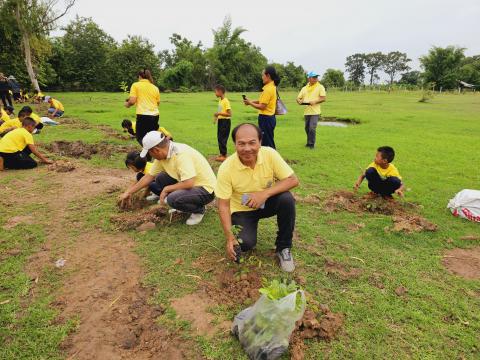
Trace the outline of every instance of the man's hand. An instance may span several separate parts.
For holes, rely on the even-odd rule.
[[[162,191],[160,195],[159,202],[160,204],[164,204],[164,201],[168,194],[172,192],[169,188],[169,186],[165,186]]]
[[[404,191],[403,187],[398,188],[400,189],[395,190],[395,194],[396,194],[400,197],[404,197]]]
[[[236,254],[234,248],[234,247],[237,243],[232,233],[227,240],[226,243],[226,253],[229,259],[230,259],[233,261],[237,260],[236,259]]]
[[[297,104],[301,105],[303,103],[303,99],[297,98],[296,100]]]
[[[356,192],[357,192],[361,184],[360,182],[359,184],[358,180],[354,185],[353,189],[355,193]]]
[[[128,207],[131,203],[131,197],[132,195],[128,192],[124,192],[119,198],[119,202],[120,206],[122,209]]]
[[[265,191],[262,191],[258,192],[251,193],[250,192],[248,201],[246,202],[246,206],[251,207],[249,208],[257,209],[261,207],[267,200],[268,196]]]
[[[311,107],[312,106],[313,106],[317,104],[317,102],[316,101],[312,101],[309,103]]]
[[[127,109],[128,108],[131,106],[129,102],[130,101],[125,101],[124,105]]]
[[[248,99],[246,99],[242,102],[244,102],[244,105],[251,105],[251,101]]]
[[[49,164],[53,164],[54,162],[54,161],[47,159],[46,159],[42,161],[43,163],[49,165]]]

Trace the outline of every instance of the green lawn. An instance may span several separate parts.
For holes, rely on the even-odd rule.
[[[282,98],[291,112],[277,119],[276,140],[279,152],[286,158],[294,161],[293,167],[302,182],[297,193],[326,195],[335,189],[351,189],[360,172],[372,159],[378,146],[391,145],[398,153],[395,160],[408,189],[407,200],[421,205],[421,215],[439,225],[439,231],[410,234],[384,232],[384,228],[392,223],[390,217],[370,214],[359,215],[345,212],[326,213],[320,205],[299,204],[297,216],[298,245],[294,251],[300,272],[306,279],[305,289],[321,303],[328,304],[333,311],[345,313],[345,326],[338,339],[332,342],[309,342],[306,356],[310,359],[428,358],[433,359],[480,358],[480,281],[465,280],[448,273],[441,264],[442,252],[447,248],[475,246],[473,241],[460,240],[460,236],[480,233],[479,225],[454,218],[446,208],[447,201],[463,188],[480,189],[480,94],[455,95],[447,94],[437,95],[429,103],[419,103],[420,92],[365,92],[353,93],[331,92],[322,108],[325,116],[351,117],[360,120],[361,124],[346,128],[318,127],[316,150],[306,149],[302,115],[303,108],[295,104],[295,93],[284,92]],[[223,255],[223,237],[217,215],[211,210],[202,224],[193,229],[177,224],[141,234],[133,233],[146,268],[146,282],[158,289],[155,301],[166,304],[168,299],[196,290],[196,280],[186,274],[207,276],[193,264],[198,257],[220,259]],[[216,111],[217,101],[212,93],[186,94],[162,94],[159,123],[172,132],[176,141],[190,144],[206,155],[217,154],[216,131],[211,115]],[[119,130],[122,118],[133,118],[135,110],[123,108],[124,93],[63,93],[54,95],[64,103],[67,117],[82,119],[94,125],[108,125]],[[0,306],[0,325],[17,329],[13,306],[26,294],[25,282],[20,271],[24,257],[14,262],[1,258],[0,302],[9,295],[15,302]],[[196,337],[198,345],[206,357],[213,359],[235,359],[241,351],[236,341],[225,334],[211,339]],[[106,136],[97,129],[74,129],[63,125],[46,129],[35,139],[44,143],[60,139],[98,142]],[[267,278],[282,277],[267,253],[272,246],[275,224],[272,219],[261,225],[257,257],[267,265],[261,269]],[[323,269],[326,257],[363,270],[359,278],[344,280],[326,274]],[[256,122],[255,111],[241,104],[241,93],[227,94],[233,106],[233,124],[249,121]],[[42,356],[55,353],[62,329],[51,325],[38,340]],[[115,209],[113,197],[99,212],[97,208],[90,221],[106,220]],[[91,160],[92,166],[122,167],[123,153],[107,161],[98,157]],[[13,247],[17,237],[0,228],[1,253]],[[224,316],[231,317],[243,306],[216,309]],[[20,345],[26,332],[6,330]],[[394,291],[401,284],[409,290],[405,297],[398,297]],[[365,227],[355,232],[349,231],[348,224],[364,223]],[[172,265],[178,257],[185,259],[180,270],[172,270]],[[0,204],[3,214],[16,215],[16,210]],[[36,321],[35,313],[25,313],[23,321]],[[380,279],[385,288],[380,289],[372,284],[371,278]],[[312,255],[306,249],[314,246],[323,256]],[[180,326],[166,316],[164,321],[172,326]],[[17,348],[31,355],[31,348]],[[49,321],[50,315],[45,313],[41,321]],[[45,303],[36,304],[44,313]],[[360,192],[367,191],[364,183]],[[41,233],[42,229],[28,229]],[[30,252],[36,244],[29,244]]]

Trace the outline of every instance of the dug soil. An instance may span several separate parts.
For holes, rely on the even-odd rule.
[[[157,319],[164,311],[163,306],[151,305],[152,291],[142,286],[143,274],[139,258],[134,251],[135,244],[129,234],[104,232],[94,223],[86,223],[86,219],[95,205],[93,199],[125,187],[131,180],[131,172],[108,169],[91,169],[77,162],[71,162],[74,168],[64,172],[54,168],[41,167],[29,172],[28,186],[33,197],[23,197],[23,205],[36,204],[33,217],[11,218],[5,223],[9,228],[21,223],[30,223],[34,220],[48,229],[46,242],[27,262],[28,266],[26,270],[30,278],[35,280],[31,285],[30,297],[35,296],[35,287],[48,285],[43,274],[46,269],[61,273],[62,285],[55,293],[55,300],[50,305],[60,311],[55,323],[61,323],[78,318],[78,325],[61,345],[67,359],[201,359],[200,355],[194,352],[195,345],[159,325]],[[22,190],[22,180],[1,187],[4,203],[14,203]],[[49,185],[45,189],[46,179]]]
[[[480,279],[480,247],[475,247],[473,248],[465,249],[457,248],[449,250],[445,253],[442,262],[445,267],[452,273],[467,279]]]
[[[79,141],[55,141],[48,144],[40,144],[41,147],[56,155],[77,158],[91,159],[92,155],[98,155],[104,158],[108,158],[117,153],[127,153],[131,151],[138,151],[139,147],[133,144],[129,145],[120,145],[109,143],[104,141],[92,144]]]

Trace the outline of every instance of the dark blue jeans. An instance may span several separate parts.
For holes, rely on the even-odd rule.
[[[276,119],[275,115],[264,115],[260,114],[258,117],[258,125],[262,132],[262,146],[267,146],[276,149],[274,138],[274,132],[276,125]]]
[[[398,177],[387,177],[386,179],[382,179],[376,169],[372,167],[367,169],[365,174],[368,182],[368,186],[371,191],[377,194],[384,196],[390,196],[401,186],[402,182]]]

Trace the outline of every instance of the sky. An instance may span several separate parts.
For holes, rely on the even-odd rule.
[[[268,61],[283,63],[291,61],[301,65],[308,71],[312,70],[322,73],[328,68],[344,69],[345,57],[355,53],[402,51],[412,59],[411,68],[419,69],[418,58],[427,53],[432,46],[444,47],[450,45],[465,47],[467,55],[480,54],[480,33],[478,24],[480,20],[480,0],[447,1],[443,0],[414,0],[392,1],[384,0],[282,1],[182,0],[139,0],[131,1],[117,0],[77,0],[71,11],[58,23],[62,27],[77,16],[91,17],[101,28],[119,42],[128,35],[140,35],[149,39],[158,51],[172,48],[169,39],[172,33],[177,33],[195,42],[200,41],[207,46],[211,46],[213,39],[212,30],[221,26],[226,15],[231,16],[234,27],[240,26],[248,30],[243,37],[261,48]],[[57,31],[54,35],[62,33]]]

